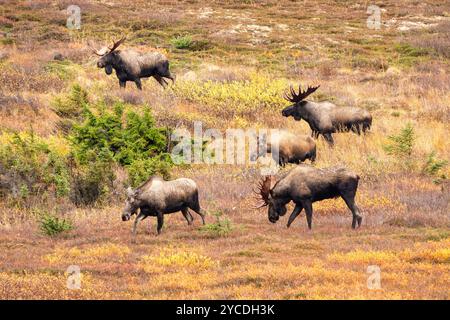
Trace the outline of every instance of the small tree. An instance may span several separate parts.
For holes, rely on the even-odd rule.
[[[388,136],[388,140],[389,140],[388,144],[383,147],[386,152],[391,155],[402,158],[409,158],[412,154],[415,137],[414,133],[414,129],[411,123],[408,123],[400,132],[398,135],[392,135]]]

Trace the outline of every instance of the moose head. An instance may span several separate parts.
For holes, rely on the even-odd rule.
[[[139,208],[140,202],[137,198],[138,192],[137,190],[133,190],[130,186],[126,191],[127,191],[127,197],[125,207],[122,214],[122,221],[126,221],[130,220],[131,216],[135,214],[136,214],[137,209]]]
[[[101,57],[100,58],[97,62],[98,69],[99,68],[105,68],[106,75],[110,75],[112,72],[113,67],[118,64],[119,60],[119,58],[116,51],[115,50],[125,41],[126,37],[125,36],[120,39],[121,40],[115,41],[114,41],[112,46],[110,47],[104,47],[99,50],[92,48],[94,54]]]
[[[299,86],[299,90],[298,95],[295,91],[292,85],[290,87],[290,92],[284,94],[284,98],[290,102],[294,104],[287,107],[282,110],[282,115],[285,117],[293,116],[295,120],[300,121],[302,118],[302,110],[303,106],[307,103],[304,99],[317,90],[321,86],[314,87],[308,86],[307,91],[302,91],[301,86]]]
[[[258,209],[264,207],[268,206],[268,218],[270,222],[275,223],[278,221],[280,216],[284,216],[287,210],[286,205],[290,200],[285,199],[277,197],[274,193],[274,189],[277,183],[278,182],[274,176],[270,175],[271,176],[266,176],[263,180],[259,182],[257,191],[254,191],[262,202],[254,208]]]

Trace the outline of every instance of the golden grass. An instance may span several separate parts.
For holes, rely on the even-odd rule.
[[[194,226],[188,226],[180,213],[167,216],[162,236],[155,236],[155,222],[150,218],[141,223],[136,240],[130,235],[131,223],[120,222],[124,172],[118,171],[117,191],[106,207],[76,208],[66,199],[49,199],[44,194],[27,202],[20,199],[0,200],[0,299],[387,299],[449,299],[450,276],[449,253],[450,226],[448,182],[439,185],[421,171],[427,156],[434,150],[439,158],[449,160],[450,146],[448,121],[450,113],[448,42],[445,37],[448,9],[443,2],[424,1],[422,6],[390,0],[384,1],[383,22],[395,18],[397,22],[378,31],[366,29],[366,7],[356,5],[350,8],[334,1],[308,2],[308,15],[299,11],[299,2],[287,1],[210,3],[206,14],[201,2],[184,1],[182,6],[172,1],[131,3],[119,10],[86,0],[82,32],[68,32],[64,27],[64,3],[52,6],[39,0],[31,10],[25,5],[19,8],[13,2],[3,4],[8,17],[0,27],[14,40],[14,45],[0,44],[0,66],[1,98],[6,96],[8,103],[0,104],[0,144],[7,145],[16,131],[22,138],[33,132],[57,154],[64,156],[70,151],[68,142],[58,129],[59,118],[51,108],[56,95],[65,95],[76,82],[88,91],[91,102],[126,101],[137,111],[150,107],[160,126],[192,128],[193,121],[202,121],[205,128],[281,128],[300,134],[310,134],[308,124],[281,117],[280,111],[287,103],[281,96],[289,84],[322,84],[311,99],[330,100],[339,105],[364,107],[372,113],[374,120],[371,132],[364,136],[335,134],[335,148],[329,148],[321,137],[318,141],[317,167],[345,164],[362,176],[356,200],[364,216],[362,229],[351,231],[351,214],[341,199],[333,199],[314,204],[313,230],[308,232],[303,214],[286,230],[286,216],[274,226],[267,221],[267,211],[253,211],[252,188],[260,177],[254,166],[202,165],[173,168],[172,177],[190,176],[199,184],[201,205],[210,212],[220,211],[239,227],[226,237],[206,238],[199,230],[199,218],[194,214]],[[176,84],[165,91],[152,79],[144,81],[142,93],[130,83],[125,91],[118,88],[117,79],[97,69],[85,40],[93,40],[97,45],[118,37],[125,31],[129,34],[124,47],[164,52],[170,59],[172,72],[177,75]],[[416,138],[410,164],[387,154],[383,149],[389,135],[396,134],[409,122],[413,124]],[[72,221],[76,229],[51,239],[39,234],[36,219],[44,211],[56,212]],[[186,34],[208,43],[201,51],[177,50],[170,43],[170,39]],[[79,265],[82,273],[81,290],[69,290],[66,285],[68,265]],[[433,28],[399,33],[397,27],[403,22],[416,19],[439,24]],[[381,289],[373,290],[367,288],[368,265],[378,265],[381,269]],[[56,64],[52,59],[55,52],[62,53],[70,62]],[[423,45],[429,52],[425,55],[408,55],[408,49],[414,53]],[[441,173],[450,176],[448,165]]]

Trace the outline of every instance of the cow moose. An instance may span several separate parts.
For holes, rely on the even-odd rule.
[[[157,216],[157,231],[159,235],[163,226],[163,222],[164,214],[168,214],[181,211],[189,226],[193,223],[193,218],[189,211],[191,209],[201,216],[203,225],[205,222],[205,213],[199,204],[198,193],[198,189],[196,184],[193,180],[186,178],[182,178],[170,181],[166,181],[162,178],[158,176],[152,176],[145,182],[134,190],[131,187],[127,189],[127,197],[125,207],[122,214],[122,220],[126,221],[130,220],[131,216],[137,213],[139,208],[139,213],[134,221],[133,234],[136,235],[137,226],[139,222],[149,216]]]
[[[264,136],[261,140],[259,136],[257,138],[258,145],[257,156],[261,157],[268,153],[272,153],[272,145],[278,145],[278,155],[272,154],[273,159],[278,162],[280,166],[284,166],[288,163],[298,164],[308,159],[312,162],[314,162],[316,158],[316,143],[311,137],[304,135],[297,135],[284,130],[282,130],[276,133],[273,133],[269,136]],[[275,159],[277,155],[279,159]],[[252,157],[256,159],[256,156]]]
[[[287,210],[286,205],[292,201],[296,204],[288,220],[287,226],[288,228],[303,209],[305,209],[308,227],[310,230],[312,227],[312,220],[313,210],[312,205],[314,202],[337,197],[342,197],[347,206],[351,211],[353,216],[352,225],[353,229],[360,226],[362,221],[362,217],[358,208],[355,202],[355,197],[358,185],[359,177],[358,175],[343,167],[335,167],[319,169],[309,165],[304,164],[300,164],[283,176],[278,180],[273,176],[268,176],[259,183],[259,190],[254,190],[262,202],[257,208],[268,207],[268,218],[270,222],[275,223],[278,221],[280,216],[284,216]]]
[[[119,80],[119,84],[121,88],[126,88],[126,81],[133,81],[139,90],[142,90],[141,78],[154,77],[164,89],[169,83],[163,78],[167,78],[175,82],[175,77],[169,72],[169,61],[163,54],[156,52],[139,53],[133,50],[116,50],[125,40],[123,36],[119,41],[115,41],[111,47],[105,47],[99,50],[93,49],[93,52],[100,57],[97,63],[98,68],[105,68],[105,74],[110,75],[113,69],[116,71],[116,75]]]
[[[339,107],[332,103],[328,102],[316,102],[303,100],[317,90],[321,86],[313,87],[308,86],[307,91],[302,91],[300,85],[298,94],[290,85],[290,94],[285,93],[285,99],[294,104],[283,109],[281,114],[285,117],[292,117],[299,122],[302,118],[308,123],[312,131],[311,136],[317,139],[320,133],[331,146],[335,143],[331,133],[340,132],[352,131],[358,134],[363,133],[370,129],[372,122],[372,117],[369,112],[363,109],[355,107]]]

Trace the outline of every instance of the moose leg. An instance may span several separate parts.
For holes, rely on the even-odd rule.
[[[157,231],[158,235],[161,234],[162,226],[163,228],[164,218],[163,213],[159,212],[157,214]]]
[[[307,221],[308,227],[311,231],[312,227],[312,213],[313,215],[312,202],[309,200],[307,200],[302,203],[304,204],[302,204],[305,209]]]
[[[342,195],[342,197],[345,202],[347,206],[351,211],[353,216],[352,223],[352,228],[355,229],[356,227],[356,222],[358,225],[359,228],[360,226],[362,221],[362,217],[360,214],[359,208],[356,206],[354,198],[356,194],[352,193],[350,194],[346,194]]]
[[[166,88],[167,84],[167,82],[165,82],[165,81],[162,77],[158,75],[154,75],[154,77],[163,88]]]
[[[119,79],[119,84],[121,88],[125,88],[126,86],[126,81],[120,81]]]
[[[175,77],[171,75],[170,71],[169,70],[167,65],[167,68],[160,73],[161,77],[167,78],[171,80],[173,84],[175,81]]]
[[[205,225],[205,214],[204,210],[199,207],[197,208],[190,208],[193,210],[198,214],[200,215],[202,220],[202,224]]]
[[[136,85],[139,90],[142,90],[142,84],[140,79],[139,78],[135,80],[134,81]]]
[[[181,210],[184,217],[187,221],[188,225],[191,225],[193,221],[193,217],[192,216],[189,212],[188,208],[185,207]]]
[[[324,133],[323,136],[330,146],[333,146],[334,144],[334,140],[331,133]]]
[[[147,216],[142,213],[139,213],[139,214],[135,219],[133,227],[133,235],[136,236],[137,226],[139,222],[147,217]]]
[[[300,204],[296,204],[296,205],[293,211],[290,216],[287,224],[287,228],[289,228],[292,223],[301,212],[303,210],[303,206]]]
[[[204,224],[205,226],[205,213],[203,209],[201,209],[198,203],[198,200],[197,203],[189,207],[191,209],[197,213],[197,214],[201,216],[203,226]]]

